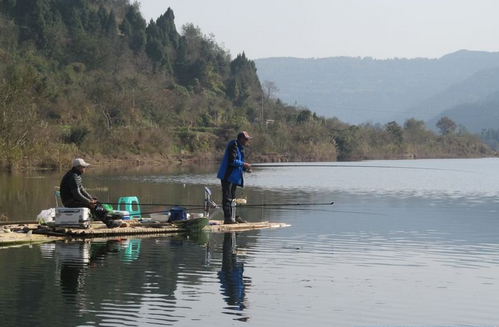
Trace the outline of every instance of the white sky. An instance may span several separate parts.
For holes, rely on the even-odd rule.
[[[499,0],[244,0],[138,0],[141,4],[141,11],[145,20],[155,19],[171,7],[175,14],[175,22],[178,32],[185,23],[191,23],[199,27],[205,35],[213,34],[217,43],[229,50],[233,57],[239,53],[245,52],[248,58],[255,59],[274,57],[318,58],[342,56],[361,57],[369,56],[377,59],[426,57],[435,58],[463,49],[494,52],[499,51]]]

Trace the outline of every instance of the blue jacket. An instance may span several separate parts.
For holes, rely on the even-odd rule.
[[[243,178],[243,171],[245,171],[244,164],[244,147],[235,140],[231,140],[227,145],[221,165],[216,178],[222,179],[221,180],[230,182],[242,187],[244,183]]]

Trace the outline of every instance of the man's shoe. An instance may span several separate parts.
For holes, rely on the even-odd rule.
[[[235,218],[236,223],[247,223],[247,221],[246,221],[239,216],[236,216],[236,220]]]
[[[230,220],[226,220],[225,222],[224,220],[224,224],[235,224],[238,222]]]

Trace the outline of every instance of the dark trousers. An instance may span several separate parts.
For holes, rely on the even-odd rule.
[[[233,183],[226,181],[222,180],[221,182],[222,186],[222,206],[224,214],[224,221],[231,221],[232,219],[232,206],[231,208],[232,199],[236,199],[236,193],[237,185]]]

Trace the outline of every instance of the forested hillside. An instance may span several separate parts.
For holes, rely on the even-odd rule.
[[[148,159],[173,160],[187,158],[202,160],[219,159],[227,141],[243,128],[255,136],[251,143],[252,160],[346,160],[376,158],[450,157],[483,156],[493,153],[474,136],[445,131],[440,135],[429,132],[421,121],[412,120],[401,126],[394,122],[381,126],[352,126],[335,119],[320,117],[306,108],[287,105],[277,98],[275,84],[268,82],[260,83],[254,63],[242,53],[234,57],[211,37],[205,35],[192,23],[177,29],[173,10],[169,9],[154,21],[146,22],[140,12],[140,5],[126,0],[0,0],[0,162],[3,169],[29,168],[34,166],[55,168],[67,165],[74,156],[84,156],[98,162],[128,158],[140,163]]]

